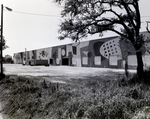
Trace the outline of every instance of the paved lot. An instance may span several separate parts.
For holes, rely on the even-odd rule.
[[[47,66],[49,67],[41,66],[24,66],[20,64],[4,64],[5,72],[5,74],[9,74],[22,75],[39,76],[59,76],[57,77],[64,76],[95,76],[106,75],[110,72],[113,72],[124,73],[124,69],[117,69],[101,68],[95,68],[79,67],[63,66]],[[129,72],[135,73],[137,71],[133,70],[129,70]]]
[[[27,66],[29,65],[24,66],[20,64],[4,64],[5,72],[6,76],[8,74],[28,76],[36,76],[40,77],[41,80],[45,79],[47,81],[62,83],[66,83],[71,81],[72,83],[72,79],[86,79],[94,77],[107,77],[107,79],[113,79],[111,80],[117,79],[118,74],[120,74],[124,73],[124,69],[119,69],[101,68],[96,68],[80,67],[62,66],[47,66],[49,67],[41,66]],[[134,70],[129,70],[129,72],[133,73],[137,72]],[[115,77],[117,78],[112,78]]]

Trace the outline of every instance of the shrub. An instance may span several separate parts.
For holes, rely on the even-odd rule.
[[[150,68],[146,69],[148,70],[144,70],[142,77],[138,77],[140,76],[137,74],[135,74],[130,78],[129,83],[134,84],[139,83],[143,83],[149,85],[150,85]]]
[[[35,77],[28,77],[30,78],[19,76],[10,76],[0,81],[1,87],[0,89],[1,93],[0,98],[3,103],[4,107],[3,111],[9,118],[14,119],[16,118],[29,119],[33,118],[38,119],[38,118],[45,119],[45,118],[62,119],[103,119],[107,118],[114,119],[126,119],[131,118],[134,116],[142,109],[146,106],[150,106],[150,87],[143,83],[130,83],[125,80],[123,81],[124,76],[120,75],[120,79],[116,80],[115,74],[110,80],[110,76],[100,77],[89,77],[85,79],[73,79],[69,83],[63,84],[54,83],[44,80],[39,77],[37,81]],[[136,75],[131,77],[136,79]]]

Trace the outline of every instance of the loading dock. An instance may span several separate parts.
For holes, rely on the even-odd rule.
[[[62,65],[66,65],[69,66],[69,58],[63,58],[62,61]]]

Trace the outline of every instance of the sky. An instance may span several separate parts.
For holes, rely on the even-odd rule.
[[[26,50],[31,50],[43,48],[60,45],[74,42],[69,39],[68,39],[61,41],[58,39],[59,33],[58,35],[59,24],[61,23],[61,19],[60,14],[62,7],[61,7],[52,1],[54,0],[0,0],[0,4],[2,4],[7,7],[11,8],[13,11],[11,12],[4,9],[3,16],[3,36],[5,37],[6,43],[6,44],[10,47],[5,50],[4,51],[3,56],[8,55],[6,54],[13,56],[14,53],[20,52],[24,52],[26,47]],[[150,6],[150,0],[140,0],[139,3],[141,16],[142,16],[141,20],[142,22],[141,27],[141,31],[146,31],[146,21],[150,21],[150,9],[149,4]],[[96,39],[100,37],[97,35],[92,35],[82,41],[94,39]],[[107,37],[117,35],[111,32],[105,32],[103,37]],[[26,13],[33,13],[31,14],[24,14]]]

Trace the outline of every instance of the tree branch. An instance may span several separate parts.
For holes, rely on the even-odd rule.
[[[122,0],[122,4],[124,7],[128,15],[130,22],[134,28],[135,30],[136,28],[136,27],[133,21],[133,18],[131,14],[132,11],[131,10],[123,0]]]
[[[139,31],[141,26],[141,22],[140,13],[138,2],[139,1],[135,0],[135,4],[132,5],[134,6],[136,13],[137,17],[136,18],[136,24],[137,22],[136,29],[135,28],[136,31],[136,38],[139,34]]]

